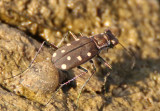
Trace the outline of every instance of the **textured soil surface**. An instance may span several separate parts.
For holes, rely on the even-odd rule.
[[[106,0],[55,0],[23,0],[19,1],[13,0],[1,0],[0,3],[0,80],[0,110],[5,111],[17,111],[22,110],[35,111],[39,111],[43,110],[48,111],[67,111],[65,110],[71,111],[75,110],[80,111],[139,111],[145,110],[150,111],[156,111],[160,110],[160,0]],[[94,61],[97,69],[96,74],[92,77],[83,90],[78,102],[76,104],[77,97],[81,87],[91,74],[92,68],[89,62],[81,65],[90,71],[86,74],[67,85],[55,93],[55,92],[59,85],[81,73],[76,67],[71,70],[66,72],[63,72],[55,68],[51,61],[52,55],[55,49],[48,46],[50,42],[57,45],[67,32],[71,31],[78,36],[82,33],[84,35],[89,36],[100,33],[103,33],[106,28],[110,29],[128,51],[119,45],[109,51],[103,50],[100,54],[104,59],[112,65],[112,70],[107,69],[95,56]],[[44,40],[49,42],[42,47],[42,48],[31,67],[25,70],[30,64]],[[62,45],[66,44],[73,40],[69,35]],[[53,96],[50,102],[46,105],[49,100]],[[107,77],[108,71],[110,74],[108,78]],[[135,64],[133,59],[135,56]],[[14,75],[20,74],[20,76],[16,76]]]

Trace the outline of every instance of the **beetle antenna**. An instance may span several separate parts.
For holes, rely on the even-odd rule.
[[[131,66],[131,69],[133,69],[135,65],[136,60],[134,55],[133,52],[132,52],[126,48],[119,42],[119,43],[122,47],[132,58],[133,62]]]

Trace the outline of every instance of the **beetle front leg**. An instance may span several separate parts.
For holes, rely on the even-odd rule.
[[[100,61],[104,62],[104,63],[108,68],[112,69],[112,66],[108,63],[101,57],[99,55],[97,56],[99,60],[100,58]]]

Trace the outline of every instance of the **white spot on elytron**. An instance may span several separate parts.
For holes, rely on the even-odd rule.
[[[66,50],[61,50],[61,53],[64,53],[65,51]]]
[[[71,57],[69,56],[68,55],[67,60],[71,60]]]
[[[68,43],[67,46],[70,46],[72,44]]]
[[[77,58],[80,62],[82,60],[81,56],[78,56]]]
[[[66,64],[62,64],[61,67],[62,69],[66,69]]]
[[[91,53],[89,52],[88,51],[87,56],[91,56]]]
[[[57,53],[54,53],[52,57],[56,57]]]
[[[79,39],[74,40],[77,41],[79,41]]]

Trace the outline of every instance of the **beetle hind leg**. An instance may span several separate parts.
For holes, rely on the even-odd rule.
[[[40,52],[45,42],[44,40],[40,47],[36,53],[36,54],[31,62],[27,68],[21,72],[16,75],[13,76],[5,79],[5,80],[13,78],[19,76],[29,69],[30,69],[35,60]]]
[[[94,64],[93,60],[88,61],[91,63],[93,69],[90,76],[85,82],[81,88],[78,95],[76,103],[78,106],[78,102],[81,94],[84,87],[89,81],[94,74],[95,74],[96,70],[95,64]]]

